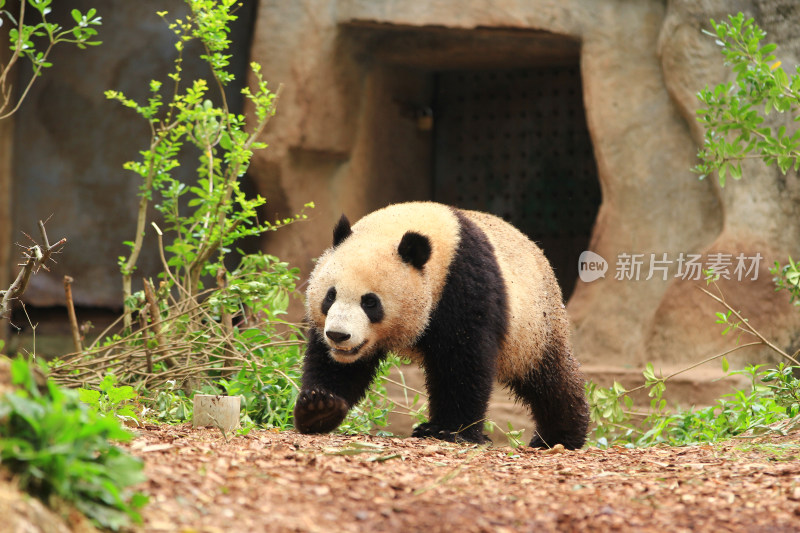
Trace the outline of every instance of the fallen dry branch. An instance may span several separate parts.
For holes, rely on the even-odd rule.
[[[39,229],[42,240],[42,244],[35,243],[33,246],[27,248],[24,254],[25,262],[20,265],[22,268],[15,280],[8,289],[4,291],[0,291],[1,300],[0,301],[0,320],[10,318],[11,308],[11,302],[21,297],[27,288],[31,275],[36,273],[41,268],[48,272],[49,270],[46,265],[55,251],[68,240],[64,237],[54,244],[50,245],[43,221],[39,221]]]
[[[269,342],[249,343],[234,335],[233,329],[228,329],[210,309],[207,296],[218,289],[210,289],[198,295],[200,301],[173,298],[169,293],[162,294],[147,280],[144,287],[145,304],[140,312],[139,329],[125,329],[120,318],[100,334],[97,340],[82,351],[67,355],[51,367],[51,376],[56,382],[72,387],[96,387],[107,373],[114,373],[121,382],[153,389],[175,382],[180,388],[185,384],[197,385],[208,381],[211,374],[218,375],[234,374],[244,368],[263,368],[267,367],[252,353],[267,349],[277,349],[299,345],[304,341],[277,336]],[[262,320],[260,327],[272,329],[279,324],[295,330],[296,325],[280,321]],[[254,324],[247,327],[258,327]]]

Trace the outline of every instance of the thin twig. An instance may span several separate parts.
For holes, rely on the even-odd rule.
[[[765,345],[784,358],[790,361],[796,366],[800,366],[800,362],[790,355],[776,346],[766,338],[757,330],[733,308],[722,298],[715,295],[709,291],[702,287],[699,287],[700,290],[716,301],[721,304],[733,314],[746,327],[746,331],[754,335]]]
[[[66,303],[68,315],[75,350],[78,354],[83,351],[82,343],[72,296],[71,285],[74,281],[72,277],[65,275],[64,278],[64,284]]]
[[[143,279],[144,292],[146,301],[148,305],[150,317],[151,317],[152,329],[155,335],[157,345],[164,347],[168,346],[162,333],[161,324],[161,312],[156,298],[155,291],[151,283],[148,279]],[[176,366],[177,363],[171,358],[167,358],[166,362],[168,366]]]

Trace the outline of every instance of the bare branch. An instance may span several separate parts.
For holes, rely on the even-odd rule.
[[[36,244],[26,249],[25,256],[26,261],[21,265],[22,267],[16,279],[6,291],[0,291],[2,298],[0,301],[0,320],[9,318],[11,310],[11,302],[21,297],[27,288],[31,275],[37,273],[40,267],[48,270],[45,264],[50,260],[52,254],[61,246],[68,241],[65,237],[61,239],[53,245],[50,245],[46,233],[43,222],[39,220],[39,227],[43,242],[43,245]]]

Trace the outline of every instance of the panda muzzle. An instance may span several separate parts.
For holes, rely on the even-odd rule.
[[[343,355],[355,355],[365,346],[367,341],[365,341],[358,345],[349,349],[342,349],[338,347],[334,347],[334,349],[338,354]]]
[[[360,350],[367,344],[366,340],[354,347],[348,349],[344,348],[334,345],[331,346],[331,348],[337,355],[344,356],[352,356],[357,355]]]

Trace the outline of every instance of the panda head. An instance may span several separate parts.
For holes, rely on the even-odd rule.
[[[428,237],[413,231],[397,234],[397,228],[388,228],[384,231],[359,233],[358,228],[353,229],[344,215],[334,229],[333,246],[322,255],[310,278],[306,297],[307,314],[316,330],[330,349],[331,357],[341,363],[350,363],[381,350],[398,350],[408,346],[425,330],[431,310],[432,300],[426,277],[425,266],[432,254],[431,242]]]

